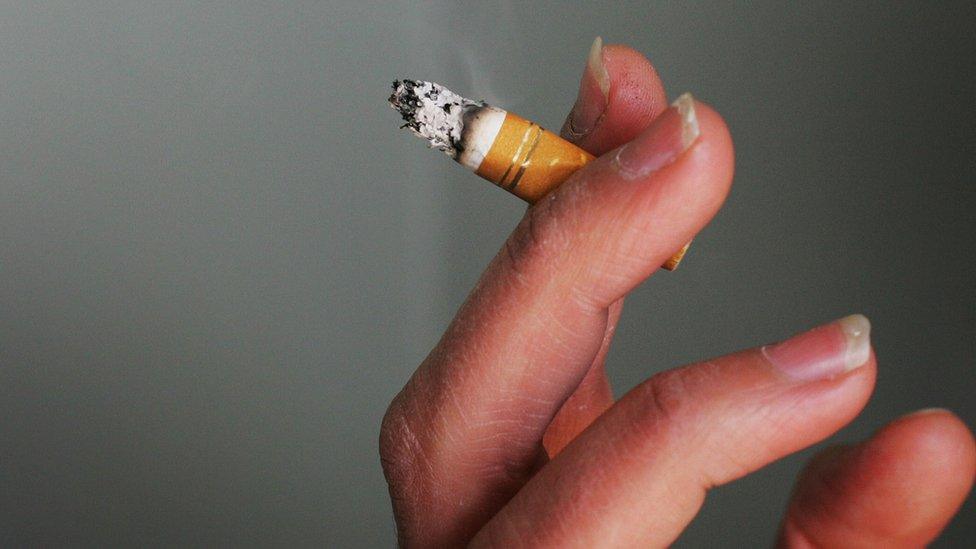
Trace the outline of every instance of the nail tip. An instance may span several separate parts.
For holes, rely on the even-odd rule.
[[[853,314],[842,318],[837,321],[843,332],[847,342],[847,351],[845,360],[848,371],[861,367],[868,361],[871,350],[870,338],[871,326],[869,319],[864,314]]]
[[[610,82],[609,74],[603,62],[603,44],[602,37],[597,36],[592,43],[588,57],[588,61],[592,72],[604,96],[607,98],[609,94]]]
[[[685,92],[675,99],[672,105],[678,112],[681,118],[682,128],[682,140],[685,150],[694,143],[700,135],[700,129],[695,108],[695,102],[694,98],[690,92]]]
[[[672,102],[672,106],[679,107],[682,105],[687,104],[693,103],[694,99],[692,92],[685,92],[680,95]]]
[[[863,314],[857,313],[843,317],[837,321],[842,327],[846,335],[853,337],[866,337],[870,336],[871,326],[870,320]]]

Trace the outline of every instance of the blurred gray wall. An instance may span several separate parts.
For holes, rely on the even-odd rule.
[[[881,370],[875,396],[862,416],[831,441],[856,441],[898,414],[926,406],[947,406],[976,425],[976,312],[974,230],[976,167],[973,10],[965,4],[723,2],[579,4],[455,2],[389,5],[303,1],[0,0],[0,545],[278,545],[392,546],[392,519],[376,452],[378,425],[386,404],[433,344],[478,275],[523,212],[522,204],[445,160],[402,131],[385,102],[390,80],[401,75],[434,79],[558,127],[570,105],[593,36],[639,48],[655,62],[672,96],[688,89],[726,115],[737,143],[738,173],[729,203],[694,246],[679,272],[654,277],[630,298],[609,363],[618,393],[665,368],[781,338],[822,321],[860,310],[873,318]],[[771,541],[793,478],[809,450],[715,492],[678,546],[753,546]],[[973,501],[969,502],[940,542],[944,546],[976,546]]]

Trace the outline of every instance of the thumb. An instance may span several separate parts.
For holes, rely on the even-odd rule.
[[[971,489],[976,471],[976,445],[967,426],[951,413],[943,410],[926,410],[897,419],[883,428],[866,442],[853,447],[837,447],[826,450],[814,459],[800,477],[779,540],[779,547],[921,547],[933,540],[951,519]]]

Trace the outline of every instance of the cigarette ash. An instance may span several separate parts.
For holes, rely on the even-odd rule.
[[[435,148],[456,159],[463,149],[462,136],[464,125],[464,115],[471,110],[484,106],[484,102],[474,101],[463,97],[440,85],[432,82],[405,79],[394,81],[393,86],[394,91],[389,100],[392,107],[400,112],[405,123],[400,127],[408,128],[418,136],[426,140],[431,148]]]

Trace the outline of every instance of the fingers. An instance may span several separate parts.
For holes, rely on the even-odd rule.
[[[532,471],[545,428],[584,376],[604,340],[609,306],[642,281],[709,221],[728,193],[732,174],[732,145],[726,126],[716,112],[685,97],[680,108],[670,108],[633,142],[594,161],[530,210],[478,284],[435,349],[390,406],[381,435],[381,451],[393,498],[397,502],[402,534],[422,540],[461,539],[509,499]]]
[[[663,113],[638,138],[596,160],[533,208],[509,244],[511,268],[546,282],[546,289],[562,290],[561,302],[575,299],[594,308],[605,308],[642,281],[658,267],[650,260],[662,260],[678,249],[710,220],[728,193],[733,165],[731,140],[725,125],[718,113],[684,95],[678,102]],[[549,278],[557,266],[562,269],[556,279]]]
[[[943,410],[928,410],[909,415],[892,422],[864,443],[851,448],[831,448],[815,458],[800,477],[781,533],[779,546],[786,547],[921,547],[932,541],[949,521],[970,492],[976,472],[976,444],[969,429],[951,413]]]
[[[634,139],[668,106],[663,86],[654,68],[642,54],[628,47],[620,45],[603,45],[601,38],[597,37],[592,45],[581,81],[576,102],[562,127],[561,136],[573,142],[593,154],[599,156]]]
[[[663,87],[654,69],[644,56],[629,47],[617,45],[603,46],[602,40],[598,36],[592,44],[581,81],[577,100],[561,131],[562,136],[598,156],[627,142],[644,130],[667,106]],[[580,384],[560,409],[544,436],[544,444],[549,456],[554,455],[613,403],[613,394],[605,370],[604,362],[623,303],[622,299],[611,306],[605,334],[600,350]]]
[[[472,545],[492,543],[512,546],[623,547],[656,547],[671,544],[698,511],[708,488],[734,479],[826,437],[852,419],[862,409],[873,387],[875,372],[866,319],[858,315],[806,332],[785,342],[700,363],[655,376],[626,395],[541,470],[478,535]]]

